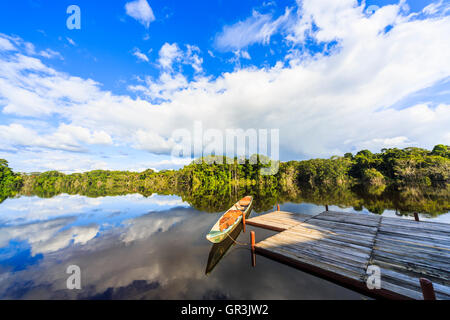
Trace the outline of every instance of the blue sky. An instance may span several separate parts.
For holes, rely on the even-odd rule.
[[[7,159],[15,170],[30,172],[55,169],[67,172],[97,169],[127,169],[132,170],[177,168],[182,162],[174,163],[171,153],[176,143],[172,135],[179,128],[191,129],[200,122],[204,130],[251,129],[279,129],[281,160],[327,157],[366,148],[377,151],[384,147],[420,146],[429,148],[438,143],[450,144],[450,56],[450,1],[355,1],[351,0],[245,1],[84,1],[4,0],[0,4],[0,157]],[[67,6],[77,4],[81,11],[81,30],[69,30],[66,25]],[[370,6],[378,6],[376,12],[366,12]]]
[[[78,1],[82,16],[82,30],[69,30],[66,26],[66,20],[69,16],[66,12],[67,7],[76,2],[70,1],[34,1],[3,1],[0,5],[1,31],[5,34],[15,34],[43,49],[50,48],[61,53],[64,57],[64,61],[56,60],[49,61],[48,65],[71,74],[85,78],[91,78],[101,83],[105,89],[112,90],[116,93],[129,93],[123,83],[133,81],[136,76],[158,76],[159,70],[155,63],[160,49],[165,43],[194,44],[203,51],[203,67],[213,76],[225,72],[232,72],[236,64],[226,62],[234,57],[233,53],[216,45],[215,40],[223,27],[248,18],[254,9],[261,13],[276,16],[283,14],[286,7],[294,7],[295,1],[267,2],[263,4],[259,1],[196,1],[192,2],[178,1],[150,1],[155,17],[148,28],[126,14],[125,5],[128,1]],[[240,62],[242,66],[273,64],[287,48],[281,45],[272,48],[276,54],[268,55],[270,47],[254,46],[248,50],[252,53],[252,61],[244,59]],[[137,47],[156,65],[140,63],[132,53]],[[192,68],[186,67],[183,73],[192,76]],[[67,38],[72,39],[76,45],[71,45]],[[208,49],[213,53],[216,58],[209,56]],[[275,34],[274,41],[282,39]]]

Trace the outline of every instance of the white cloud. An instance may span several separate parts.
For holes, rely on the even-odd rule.
[[[58,52],[50,49],[46,49],[39,52],[39,55],[46,58],[50,59],[53,58],[57,58],[61,60],[63,60],[63,59],[62,55]]]
[[[2,225],[0,229],[0,247],[6,247],[11,240],[27,241],[31,248],[32,255],[54,252],[72,245],[84,245],[94,238],[100,231],[100,225],[89,223],[91,213],[95,210],[96,218],[102,220],[102,226],[121,224],[126,226],[125,232],[121,232],[121,240],[127,243],[137,240],[148,238],[155,233],[167,230],[177,223],[186,219],[186,214],[182,211],[172,214],[171,218],[166,219],[166,209],[176,207],[189,207],[179,197],[171,196],[159,196],[155,194],[149,197],[145,197],[139,194],[130,194],[113,198],[109,197],[90,198],[83,196],[62,194],[54,197],[45,199],[34,196],[5,201],[0,209],[0,221]],[[129,206],[131,201],[134,205],[134,212],[130,215]],[[142,212],[148,212],[152,213],[141,216]],[[130,219],[133,215],[138,217]],[[108,206],[103,205],[106,201]]]
[[[250,61],[251,58],[248,52],[246,51],[241,51],[241,56],[246,59],[249,59]]]
[[[122,213],[124,218],[129,219],[129,202],[134,203],[137,214],[150,211],[154,212],[177,206],[190,207],[177,196],[161,196],[153,193],[150,197],[145,197],[140,194],[129,194],[120,196],[108,197],[110,196],[93,198],[79,195],[60,194],[50,198],[40,198],[36,196],[30,197],[23,197],[5,200],[0,208],[0,222],[2,226],[11,226],[28,225],[33,223],[59,219],[60,222],[71,223],[76,219],[82,220],[89,217],[90,213],[94,211],[96,212],[97,219],[101,220],[107,218],[111,218],[111,214],[115,214],[114,219],[118,219],[117,211]]]
[[[71,45],[76,46],[76,42],[72,39],[68,37],[66,37],[66,39]]]
[[[443,1],[441,0],[437,2],[434,2],[426,6],[422,11],[427,14],[435,14],[438,10],[438,9],[442,4]]]
[[[189,65],[193,68],[196,73],[199,73],[203,71],[202,67],[203,59],[199,56],[200,50],[197,46],[188,44],[186,46],[186,50],[182,50],[176,43],[171,44],[165,43],[161,48],[159,52],[159,57],[158,62],[160,66],[165,72],[170,71],[170,72],[174,71],[174,64],[179,63]]]
[[[39,253],[45,253],[54,252],[67,247],[72,243],[76,246],[76,244],[83,245],[92,239],[98,234],[99,230],[99,226],[76,226],[68,229],[62,230],[53,235],[48,239],[35,243],[31,243],[32,249],[32,255],[35,255]]]
[[[70,245],[73,240],[73,244],[85,244],[96,236],[99,230],[99,226],[76,226],[66,229],[60,230],[74,219],[68,218],[61,218],[53,220],[22,225],[1,228],[0,245],[2,248],[12,239],[26,241],[30,244],[32,257],[40,253],[45,253],[54,252],[64,248]]]
[[[237,58],[242,58],[250,60],[251,58],[250,53],[249,55],[248,51],[244,50],[237,50],[239,51],[235,51],[234,53]]]
[[[159,52],[159,59],[158,61],[160,65],[163,69],[172,69],[172,66],[174,62],[181,59],[183,54],[176,43],[171,44],[167,43],[165,43],[161,48]]]
[[[444,4],[443,0],[438,0],[440,1],[433,2],[426,6],[422,11],[424,13],[428,15],[445,14],[450,11],[450,3],[446,2]]]
[[[170,138],[166,139],[162,137],[157,133],[152,131],[139,129],[136,133],[136,142],[133,146],[136,148],[149,151],[158,154],[169,154],[175,143]]]
[[[61,124],[53,135],[53,136],[59,140],[64,141],[64,140],[69,141],[75,140],[83,143],[90,144],[97,144],[108,145],[112,144],[112,140],[110,136],[104,131],[100,130],[90,130],[86,128],[78,126],[73,125]]]
[[[252,16],[243,21],[238,22],[230,26],[225,26],[220,34],[218,34],[215,40],[215,44],[219,49],[232,51],[239,50],[255,43],[269,44],[271,36],[283,29],[287,28],[290,22],[291,9],[287,8],[285,14],[274,20],[271,14],[261,14],[256,11],[253,11]]]
[[[136,92],[140,92],[144,94],[148,99],[159,101],[168,101],[167,97],[170,96],[180,90],[188,87],[188,81],[182,74],[178,73],[174,75],[168,72],[163,72],[160,76],[156,81],[149,77],[145,79],[146,84],[142,85],[130,86],[129,89]]]
[[[9,51],[16,50],[15,46],[6,38],[0,36],[0,51]]]
[[[10,56],[6,59],[1,61],[2,68],[0,70],[0,97],[2,98],[4,107],[2,112],[27,116],[38,116],[57,112],[61,112],[67,107],[91,99],[100,92],[96,82],[58,72],[44,65],[41,60],[36,58],[17,53]]]
[[[200,50],[197,46],[191,45],[187,44],[189,45],[186,45],[187,49],[185,55],[183,63],[191,65],[195,72],[198,73],[202,72],[203,70],[202,66],[203,60],[199,55],[200,54]]]
[[[62,218],[48,221],[27,224],[16,226],[9,226],[1,228],[0,237],[0,247],[5,247],[10,240],[14,239],[27,240],[31,243],[36,243],[50,239],[53,234],[68,223],[74,220],[70,218]]]
[[[155,17],[152,8],[151,8],[146,0],[137,0],[126,3],[125,7],[126,11],[126,14],[130,16],[135,19],[142,24],[147,28],[148,28],[150,23],[155,20]]]
[[[51,198],[40,198],[36,196],[32,197],[22,197],[18,198],[13,201],[4,201],[0,210],[0,221],[2,225],[8,224],[7,226],[28,224],[40,221],[50,220],[58,218],[64,218],[71,222],[76,215],[81,215],[90,210],[99,208],[103,203],[103,198],[93,198],[77,195],[62,194]]]
[[[146,54],[142,53],[138,48],[135,48],[133,52],[133,55],[137,57],[138,59],[142,61],[149,62],[149,60]]]
[[[48,48],[44,50],[37,52],[35,46],[31,43],[25,41],[19,37],[15,36],[10,36],[0,33],[0,51],[17,51],[21,49],[29,55],[33,55],[42,57],[50,59],[53,58],[57,58],[63,60],[62,55],[58,52]]]
[[[61,124],[56,131],[50,134],[39,134],[34,129],[27,128],[20,124],[13,123],[7,126],[5,125],[0,125],[0,137],[2,140],[2,147],[14,148],[15,146],[28,147],[37,147],[55,149],[70,151],[83,151],[84,149],[80,143],[93,144],[112,144],[112,139],[105,131],[95,131],[91,132],[89,129],[77,126]]]
[[[184,75],[181,72],[183,65],[188,65],[193,68],[196,75],[201,74],[203,71],[202,65],[203,59],[199,56],[200,50],[197,46],[186,44],[186,50],[182,50],[176,43],[171,44],[166,43],[160,48],[158,63],[161,70],[161,73],[158,79],[154,79],[150,77],[146,77],[145,81],[145,85],[130,85],[129,89],[133,91],[142,93],[148,98],[153,101],[162,101],[167,100],[166,97],[180,90],[188,87],[188,81]]]
[[[371,150],[379,150],[383,148],[403,148],[411,145],[412,143],[407,137],[403,136],[397,136],[399,137],[387,138],[376,138],[366,141],[362,141],[358,143],[358,150],[368,149]],[[352,141],[347,141],[348,143]]]
[[[154,234],[161,232],[165,232],[178,223],[187,219],[187,216],[184,214],[172,215],[169,217],[163,213],[164,214],[149,214],[123,222],[127,227],[126,232],[121,236],[121,240],[126,243],[129,243],[135,241],[147,239]]]
[[[8,160],[13,167],[15,171],[24,172],[42,172],[50,170],[55,170],[66,173],[73,173],[94,170],[120,170],[124,167],[115,163],[106,162],[106,159],[97,155],[86,152],[72,152],[68,153],[67,150],[43,148],[25,148],[27,149],[11,150],[15,152],[0,152],[0,157]]]

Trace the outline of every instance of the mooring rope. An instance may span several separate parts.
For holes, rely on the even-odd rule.
[[[234,239],[227,233],[227,236],[236,244],[244,246],[249,246],[250,244],[251,243],[246,243],[240,242]]]

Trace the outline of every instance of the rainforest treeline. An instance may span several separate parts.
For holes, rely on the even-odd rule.
[[[347,153],[341,157],[334,156],[329,159],[316,159],[275,163],[256,154],[249,159],[228,159],[224,157],[211,156],[199,159],[179,170],[165,170],[156,172],[151,169],[141,172],[96,170],[82,173],[65,174],[57,171],[49,171],[41,173],[15,173],[10,169],[6,160],[0,160],[0,201],[8,197],[18,194],[50,197],[60,193],[77,194],[92,196],[118,195],[136,192],[147,195],[154,193],[179,195],[185,200],[207,206],[207,201],[222,201],[227,205],[232,200],[231,193],[257,193],[259,197],[268,203],[283,194],[288,198],[302,191],[303,195],[315,195],[319,193],[336,194],[336,189],[345,190],[356,187],[361,188],[374,194],[380,194],[386,189],[395,190],[407,187],[434,189],[448,199],[450,179],[450,147],[445,145],[436,145],[431,151],[413,147],[401,149],[396,148],[382,149],[380,153],[373,153],[368,150],[362,150],[355,154]],[[275,175],[262,175],[260,168],[279,168]]]

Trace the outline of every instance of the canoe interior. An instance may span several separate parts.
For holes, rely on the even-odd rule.
[[[220,220],[225,214],[231,210],[239,210],[241,211],[238,206],[240,199],[239,201],[235,203],[232,207],[222,214],[206,236],[207,240],[208,240],[214,243],[218,243],[222,241],[226,238],[227,238],[227,235],[231,233],[242,220],[242,215],[237,218],[233,224],[226,229],[222,231],[220,231]],[[253,203],[253,197],[251,197],[251,201],[250,201],[249,205],[244,207],[240,206],[241,208],[245,208],[243,212],[247,217],[247,215],[250,211]]]

